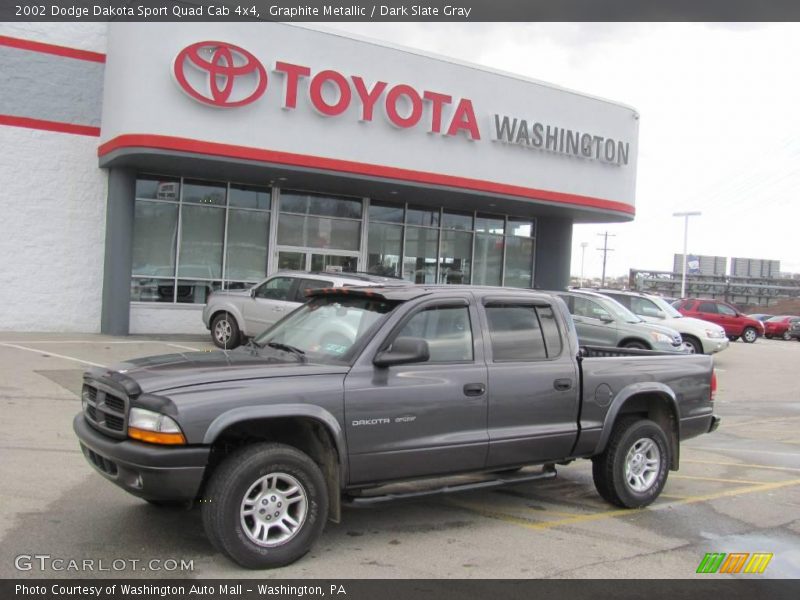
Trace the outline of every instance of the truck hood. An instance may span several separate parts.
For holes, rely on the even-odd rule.
[[[194,352],[159,355],[135,359],[113,365],[110,369],[93,368],[88,373],[96,377],[108,377],[113,373],[116,379],[122,377],[136,383],[142,392],[151,393],[187,386],[250,379],[345,373],[350,369],[347,365],[332,365],[309,362],[301,363],[291,356],[278,351],[266,350],[255,354],[245,347],[232,351]]]

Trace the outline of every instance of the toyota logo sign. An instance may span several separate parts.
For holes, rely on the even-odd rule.
[[[267,88],[267,73],[258,59],[249,52],[240,47],[224,42],[204,41],[190,45],[179,52],[174,62],[173,71],[176,81],[184,92],[194,99],[205,104],[217,107],[235,107],[247,105],[257,100]]]

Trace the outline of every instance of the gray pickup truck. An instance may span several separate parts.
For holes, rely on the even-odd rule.
[[[199,502],[207,535],[214,546],[244,568],[266,568],[287,565],[304,555],[322,532],[327,520],[339,522],[343,504],[364,505],[400,498],[518,483],[555,475],[555,464],[591,458],[596,489],[605,500],[623,507],[644,507],[660,495],[669,471],[678,469],[680,441],[715,430],[720,420],[713,413],[716,381],[710,356],[665,354],[643,350],[579,347],[573,323],[563,301],[552,295],[525,290],[447,286],[385,286],[365,288],[331,288],[309,291],[309,301],[238,350],[164,355],[133,360],[109,369],[94,368],[84,375],[83,411],[75,417],[74,428],[86,458],[106,479],[156,505]],[[327,330],[352,330],[347,343],[328,343]]]

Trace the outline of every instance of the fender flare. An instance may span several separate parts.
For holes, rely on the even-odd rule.
[[[229,427],[238,423],[260,419],[297,417],[304,418],[310,418],[320,423],[332,436],[339,458],[339,465],[341,485],[344,485],[347,480],[347,470],[348,465],[346,441],[341,425],[331,413],[319,406],[304,404],[278,404],[263,406],[248,406],[232,409],[216,417],[209,426],[203,438],[203,445],[211,445],[223,431]]]
[[[676,396],[673,390],[668,386],[659,382],[641,382],[625,386],[614,398],[606,414],[596,452],[598,454],[603,452],[607,445],[620,411],[626,402],[633,397],[644,394],[655,395],[663,399],[674,416],[674,436],[675,445],[673,449],[673,461],[677,464],[680,436],[680,413]]]

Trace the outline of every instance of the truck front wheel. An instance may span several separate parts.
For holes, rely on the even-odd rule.
[[[627,508],[636,508],[646,506],[653,502],[661,492],[667,480],[669,460],[669,447],[665,433],[655,422],[637,417],[624,417],[615,424],[608,445],[603,453],[593,458],[593,478],[597,490],[604,499],[613,504]]]
[[[233,453],[217,467],[210,479],[202,504],[202,516],[206,533],[213,545],[242,567],[254,569],[273,568],[288,565],[306,554],[323,530],[328,515],[328,500],[324,477],[319,467],[305,454],[290,446],[273,443],[259,443]]]

